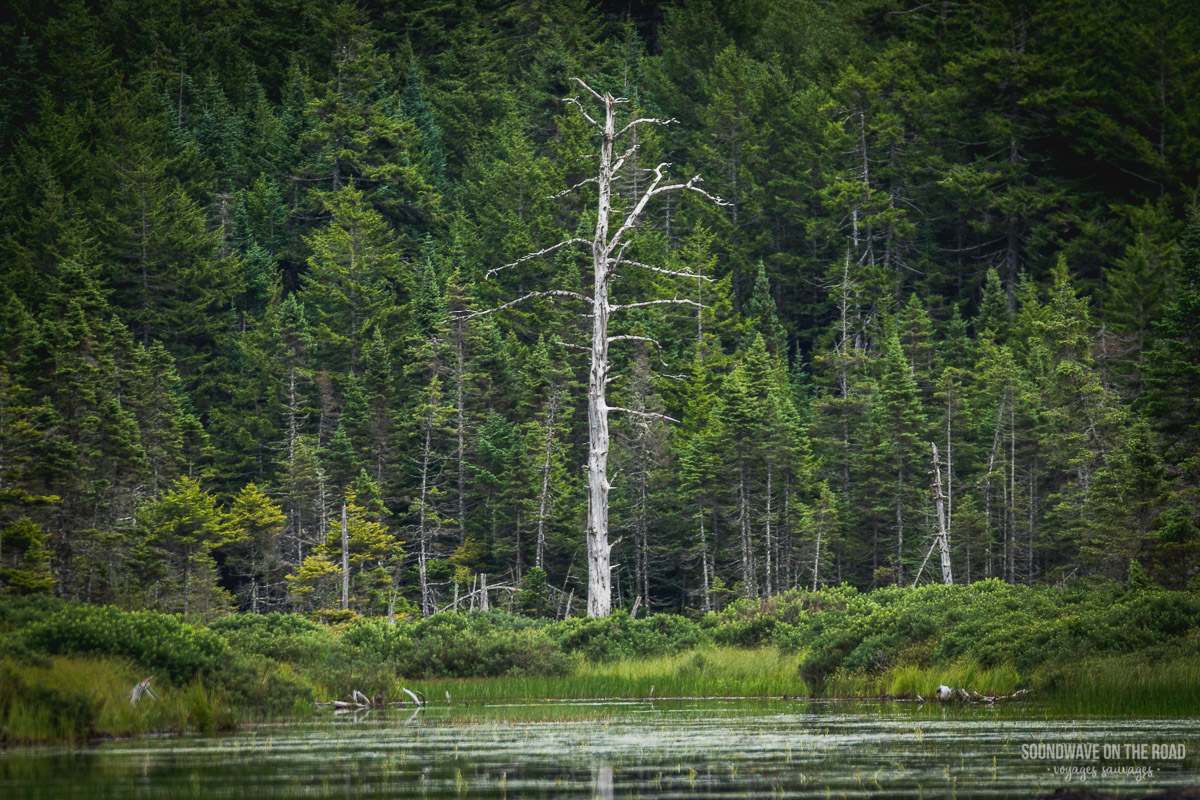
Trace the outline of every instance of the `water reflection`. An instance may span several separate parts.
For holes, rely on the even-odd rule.
[[[0,751],[0,798],[195,798],[386,797],[576,798],[655,797],[881,797],[952,796],[960,798],[1034,797],[1065,782],[1053,772],[1056,763],[1022,757],[1021,745],[1039,742],[1185,743],[1189,755],[1181,761],[1156,763],[1150,785],[1130,779],[1091,783],[1086,788],[1139,796],[1164,786],[1200,782],[1200,720],[1039,719],[1033,708],[1023,713],[931,707],[806,704],[791,702],[684,702],[659,700],[652,709],[648,704],[553,703],[437,708],[322,717],[311,724],[252,726],[232,736],[112,742],[89,748]]]
[[[593,797],[597,800],[613,800],[614,796],[614,790],[613,769],[610,763],[593,767]]]

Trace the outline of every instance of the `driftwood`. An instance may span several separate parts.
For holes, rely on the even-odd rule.
[[[153,676],[151,676],[138,683],[130,692],[130,698],[131,706],[136,706],[143,696],[147,695],[152,699],[159,699],[150,685]]]
[[[360,710],[390,707],[401,707],[408,704],[403,701],[387,703],[382,700],[373,700],[355,688],[351,694],[351,700],[347,701],[341,700],[336,700],[325,702],[317,702],[315,707],[322,708],[332,707],[336,710]],[[403,692],[408,695],[417,706],[423,707],[426,703],[424,696],[405,687],[401,687]]]
[[[938,701],[944,704],[948,702],[983,703],[990,705],[1002,700],[1019,700],[1028,695],[1028,689],[1021,689],[1007,695],[983,695],[973,690],[969,691],[959,688],[954,688],[944,685],[939,685],[936,696]],[[918,699],[924,703],[923,699],[918,695]]]

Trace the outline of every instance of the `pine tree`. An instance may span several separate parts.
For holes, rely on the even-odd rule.
[[[283,568],[280,550],[280,537],[284,527],[285,517],[281,508],[251,483],[243,487],[231,502],[227,513],[227,523],[233,532],[233,541],[224,546],[227,568],[242,583],[234,592],[242,609],[256,614],[279,606],[282,599]]]
[[[1162,317],[1155,329],[1157,341],[1146,359],[1147,394],[1144,405],[1164,439],[1172,462],[1183,466],[1192,484],[1200,473],[1200,459],[1196,455],[1200,441],[1200,336],[1195,322],[1200,318],[1200,209],[1194,208],[1189,213],[1187,227],[1180,243],[1180,266],[1177,295],[1164,308]]]
[[[136,561],[137,567],[131,574],[132,589],[142,596],[148,604],[163,610],[207,615],[224,611],[230,600],[226,592],[218,587],[216,564],[212,554],[217,548],[234,543],[251,532],[233,528],[213,497],[196,482],[188,478],[179,478],[167,493],[140,510],[138,525],[143,538]]]
[[[868,414],[867,443],[865,449],[871,524],[876,536],[884,535],[889,553],[882,561],[883,570],[875,578],[903,584],[908,577],[909,561],[915,551],[914,544],[923,541],[920,510],[925,488],[925,450],[929,437],[929,426],[912,372],[908,364],[896,330],[890,324],[885,329],[877,362],[876,390],[871,399]]]
[[[316,313],[318,341],[322,347],[324,365],[341,370],[358,368],[362,349],[375,326],[386,326],[397,308],[411,297],[413,288],[404,270],[394,238],[379,213],[368,205],[362,192],[352,185],[324,197],[323,206],[331,216],[330,222],[305,240],[314,252],[309,259],[309,271],[304,277],[305,287],[300,299]]]

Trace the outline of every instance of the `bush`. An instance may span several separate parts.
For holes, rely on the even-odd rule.
[[[544,630],[531,626],[516,629],[493,626],[491,615],[466,615],[443,612],[412,625],[411,644],[404,652],[395,652],[393,656],[401,673],[408,677],[423,678],[448,677],[484,677],[504,675],[565,675],[569,668],[569,660]]]
[[[675,653],[711,642],[711,637],[696,622],[680,616],[660,614],[637,620],[632,620],[626,612],[619,611],[606,618],[569,619],[548,626],[546,630],[564,652],[579,653],[589,660],[597,662],[628,658],[649,657]]]
[[[248,653],[235,653],[213,674],[211,682],[225,700],[238,708],[253,709],[266,717],[279,717],[291,713],[299,702],[311,708],[316,699],[313,690],[296,678],[289,667],[282,666],[261,655]]]
[[[245,614],[231,615],[211,623],[208,629],[221,635],[234,650],[244,653],[263,655],[280,661],[311,662],[327,659],[337,644],[337,639],[326,629],[297,614],[284,614],[273,612],[265,615]]]
[[[178,685],[203,672],[211,671],[219,665],[227,650],[226,642],[214,632],[193,627],[174,616],[150,612],[126,612],[110,607],[65,606],[47,619],[30,625],[25,632],[25,644],[32,649],[47,653],[88,653],[129,657],[153,672],[163,674]]]

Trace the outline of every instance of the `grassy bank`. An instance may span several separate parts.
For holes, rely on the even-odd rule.
[[[353,689],[383,701],[404,700],[403,686],[442,702],[447,691],[455,701],[593,698],[691,697],[931,697],[940,683],[992,695],[1030,688],[1033,702],[1053,713],[1185,715],[1200,708],[1200,597],[1192,593],[1117,586],[1066,589],[1015,587],[992,581],[969,586],[886,589],[866,594],[842,587],[735,603],[721,612],[694,619],[662,614],[636,620],[621,612],[608,619],[537,620],[497,611],[481,614],[445,614],[418,621],[354,620],[330,627],[295,615],[233,615],[204,624],[167,615],[74,605],[47,599],[0,598],[0,736],[6,742],[47,741],[170,730],[222,730],[244,721],[306,717],[320,700],[348,699]],[[159,697],[131,706],[127,694],[138,681],[151,676]]]
[[[447,691],[455,701],[518,699],[571,699],[693,697],[794,697],[808,695],[808,687],[798,675],[798,657],[782,653],[775,647],[751,649],[708,646],[675,654],[595,663],[580,659],[570,674],[559,676],[531,676],[421,680],[412,682],[411,687],[423,692],[428,698],[443,699]]]

